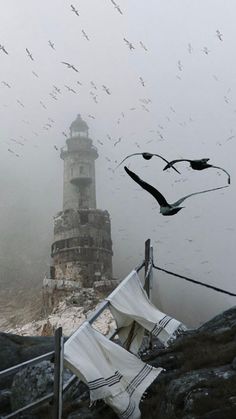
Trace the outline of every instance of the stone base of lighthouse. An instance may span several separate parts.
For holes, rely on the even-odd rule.
[[[112,269],[112,247],[110,221],[108,212],[96,209],[81,209],[79,210],[69,209],[59,213],[54,219],[54,242],[51,249],[51,254],[53,261],[50,274],[51,278],[45,278],[43,284],[43,294],[44,306],[47,312],[57,305],[60,300],[74,293],[83,295],[87,293],[91,295],[94,294],[94,298],[99,297],[102,293],[107,294],[118,285],[118,281],[113,280]]]

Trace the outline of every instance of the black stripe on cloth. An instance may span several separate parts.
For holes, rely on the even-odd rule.
[[[126,390],[131,396],[135,390],[147,376],[151,371],[152,370],[150,366],[149,365],[145,365],[142,369],[130,383],[127,387]]]
[[[119,415],[124,419],[128,419],[133,413],[135,409],[135,402],[132,400],[130,400],[128,406],[126,410]]]
[[[104,386],[108,386],[107,385],[111,387],[113,385],[119,382],[123,376],[117,371],[116,370],[115,374],[107,378],[102,378],[98,379],[88,382],[88,386],[90,390],[95,390]]]

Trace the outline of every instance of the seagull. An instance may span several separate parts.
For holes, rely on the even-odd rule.
[[[125,166],[124,168],[127,174],[137,183],[144,189],[152,195],[157,201],[160,206],[160,213],[165,216],[170,216],[175,214],[185,207],[180,207],[180,204],[185,200],[190,197],[195,195],[212,191],[220,189],[226,188],[229,186],[228,185],[221,187],[213,188],[208,190],[204,190],[199,192],[192,193],[181,198],[177,201],[172,204],[168,203],[165,198],[156,188],[139,178],[135,173],[131,171]]]
[[[3,81],[2,80],[2,84],[9,88],[11,88],[11,87],[7,82]]]
[[[104,85],[102,85],[103,90],[109,95],[111,95],[111,93],[109,89]]]
[[[79,13],[77,9],[71,4],[71,8],[74,13],[78,16],[79,16]]]
[[[0,44],[0,50],[1,50],[6,54],[8,55],[8,53],[4,46]]]
[[[72,92],[76,94],[76,91],[70,87],[66,85],[65,86],[68,90],[68,91]]]
[[[88,36],[84,30],[82,30],[82,33],[85,38],[89,41],[89,37]]]
[[[223,41],[223,34],[221,33],[220,32],[217,28],[216,32],[216,36],[220,39],[218,40]]]
[[[58,151],[58,147],[55,145],[54,144],[54,149]]]
[[[38,74],[36,72],[32,71],[32,73],[35,77],[39,78]]]
[[[203,51],[207,56],[209,54],[210,50],[206,47],[205,48],[204,46]]]
[[[61,90],[55,85],[53,85],[53,87],[57,93],[61,94]]]
[[[145,87],[145,83],[142,77],[139,77],[139,79],[143,87]]]
[[[21,101],[17,99],[17,103],[22,107],[24,107],[24,105]]]
[[[27,54],[32,61],[34,61],[34,59],[31,52],[26,48],[26,50]]]
[[[73,69],[75,72],[79,72],[77,68],[73,65],[67,62],[60,62],[65,65],[69,68]]]
[[[140,44],[142,48],[146,51],[148,51],[147,47],[144,45],[142,41],[140,41]]]
[[[191,43],[188,43],[188,51],[191,55],[192,51],[192,47]]]
[[[182,64],[180,60],[178,60],[178,68],[181,72],[182,70],[183,69]]]
[[[114,0],[111,0],[112,4],[116,7],[114,8],[118,10],[117,11],[121,14],[123,14],[122,10],[120,9],[119,5],[116,4]]]
[[[203,158],[203,159],[194,160],[186,159],[180,159],[174,160],[170,162],[165,166],[163,170],[173,167],[174,164],[182,161],[186,161],[190,163],[190,167],[194,170],[199,170],[197,171],[203,170],[209,168],[215,168],[224,171],[228,176],[228,184],[230,184],[230,176],[228,172],[224,169],[220,167],[206,163],[211,159],[207,158]]]
[[[154,156],[156,156],[160,158],[167,163],[167,165],[171,163],[169,162],[165,159],[165,158],[160,155],[147,152],[140,153],[140,152],[138,153],[134,153],[125,157],[119,164],[116,168],[118,168],[124,161],[130,157],[137,155],[142,155],[142,156],[145,160],[149,160]],[[172,168],[180,174],[180,172],[174,167]]]
[[[119,139],[114,143],[114,147],[119,143],[121,142],[122,138],[120,136]]]
[[[48,42],[50,47],[54,50],[55,50],[54,43],[53,43],[49,40]]]
[[[129,47],[130,50],[135,49],[131,42],[130,42],[125,38],[123,38],[123,39]]]

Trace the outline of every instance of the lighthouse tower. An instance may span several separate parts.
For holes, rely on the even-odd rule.
[[[78,115],[70,127],[70,136],[66,141],[66,145],[61,151],[61,158],[64,163],[63,196],[63,210],[54,219],[54,241],[51,248],[52,265],[49,279],[45,278],[43,286],[44,296],[48,306],[53,307],[59,298],[72,291],[112,284],[112,248],[110,218],[108,212],[96,208],[95,160],[99,157],[97,150],[89,136],[87,123]]]

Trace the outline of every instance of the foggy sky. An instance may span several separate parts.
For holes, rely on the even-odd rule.
[[[21,283],[40,284],[50,264],[49,256],[53,233],[53,216],[62,209],[63,163],[54,147],[63,147],[66,139],[61,132],[69,133],[69,126],[79,112],[89,125],[89,133],[100,155],[96,163],[97,203],[99,208],[108,210],[111,216],[114,276],[121,279],[143,258],[145,238],[151,238],[154,248],[155,263],[165,268],[235,292],[235,218],[236,208],[235,191],[236,113],[235,2],[231,0],[170,0],[116,0],[124,14],[119,14],[110,0],[73,0],[72,4],[78,9],[80,16],[73,14],[68,0],[52,0],[48,2],[1,0],[0,31],[0,44],[4,45],[9,55],[0,52],[0,157],[1,161],[0,246],[2,269],[17,267]],[[122,166],[113,173],[109,168],[113,168],[129,153],[147,151],[161,154],[169,160],[176,158],[211,158],[210,163],[221,166],[230,172],[232,181],[230,188],[191,198],[184,203],[185,208],[175,216],[166,218],[159,214],[159,208],[152,197],[143,191],[125,174]],[[159,307],[189,324],[194,325],[233,305],[235,299],[159,273],[155,273]],[[178,164],[181,176],[171,170],[162,173],[163,161],[156,159],[147,162],[140,157],[134,157],[126,162],[140,177],[155,185],[171,203],[189,193],[227,184],[225,173],[211,169],[201,172],[190,171],[185,163]],[[77,73],[63,65],[62,60],[71,63],[78,69]],[[61,91],[54,100],[50,95],[54,89],[56,85]],[[130,50],[122,38],[128,39],[136,49]],[[26,47],[33,54],[34,62],[27,56]],[[218,40],[216,30],[222,32],[223,40]],[[88,34],[89,42],[82,36],[82,29]],[[47,44],[50,39],[55,45],[55,51]],[[111,96],[103,90],[102,84],[109,88]],[[140,46],[140,40],[148,48],[147,52]],[[74,89],[76,94],[67,90],[65,84]],[[21,156],[19,158],[9,152],[8,148]],[[53,126],[47,131],[44,126],[49,123]],[[92,94],[97,96],[97,103],[92,99]],[[113,146],[121,136],[121,143]],[[145,86],[140,83],[140,77],[144,80]],[[10,89],[1,82],[9,83]]]

